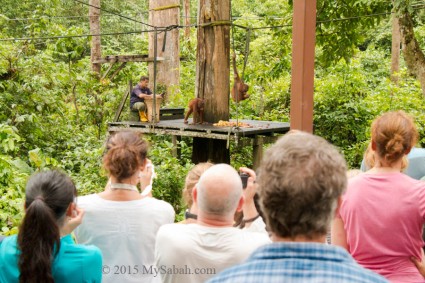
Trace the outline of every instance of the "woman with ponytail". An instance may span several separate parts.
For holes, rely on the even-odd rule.
[[[160,276],[155,274],[154,257],[155,238],[158,230],[161,225],[174,222],[174,211],[171,205],[161,200],[141,195],[140,190],[150,183],[150,179],[147,155],[148,147],[147,142],[134,132],[126,131],[117,133],[108,140],[106,147],[107,151],[103,159],[103,166],[109,174],[109,183],[102,193],[78,197],[78,203],[86,212],[84,222],[76,229],[75,234],[79,243],[95,245],[101,249],[104,261],[104,269],[102,282],[106,283],[149,282],[160,282]],[[140,184],[141,188],[136,187]]]
[[[77,193],[75,185],[67,175],[58,171],[45,171],[33,175],[29,180],[26,187],[25,206],[25,215],[21,224],[18,235],[7,237],[0,247],[0,282],[40,283],[38,282],[48,283],[57,282],[66,283],[101,282],[102,255],[99,249],[93,246],[76,245],[73,241],[70,234],[82,221],[84,211],[78,208],[74,201]]]
[[[424,277],[420,274],[423,242],[422,237],[422,228],[425,221],[425,183],[407,176],[401,172],[406,163],[404,159],[418,140],[418,132],[412,118],[402,111],[387,112],[373,121],[371,128],[371,138],[370,149],[374,161],[372,169],[348,180],[347,190],[339,206],[339,212],[332,226],[332,243],[343,247],[348,250],[357,262],[363,266],[382,275],[394,283],[425,282]]]

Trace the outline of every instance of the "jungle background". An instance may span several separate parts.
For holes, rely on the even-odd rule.
[[[76,0],[0,0],[0,234],[14,234],[22,217],[24,191],[27,179],[33,172],[50,168],[59,168],[67,172],[75,181],[80,195],[102,191],[106,182],[105,172],[101,168],[104,141],[108,135],[107,124],[113,117],[131,78],[134,83],[149,70],[146,63],[130,63],[112,80],[99,80],[90,70],[90,37],[81,35],[89,35],[88,6]],[[390,80],[391,50],[391,20],[393,8],[390,1],[355,0],[317,0],[317,21],[314,104],[314,133],[323,137],[340,148],[351,168],[358,168],[368,141],[370,124],[374,117],[385,111],[402,109],[414,116],[420,133],[419,147],[425,146],[425,103],[420,84],[401,58],[398,85]],[[235,24],[252,28],[249,55],[245,51],[246,30],[235,27],[231,44],[237,55],[240,70],[246,57],[247,61],[244,79],[250,86],[250,99],[239,103],[238,118],[288,122],[289,116],[291,72],[292,1],[272,0],[232,0],[232,16]],[[181,159],[172,158],[172,144],[170,136],[146,136],[151,145],[149,156],[155,165],[158,177],[154,183],[154,196],[172,203],[180,219],[184,208],[180,201],[185,175],[193,165],[190,160],[192,140],[184,137],[180,143]],[[102,55],[148,54],[148,35],[144,31],[146,26],[102,11],[101,18],[102,34],[122,33],[102,36]],[[196,28],[192,28],[190,38],[183,37],[183,28],[180,33],[181,76],[179,87],[173,91],[164,107],[184,107],[191,98],[195,97],[196,43]],[[102,8],[141,21],[147,21],[148,0],[101,0]],[[425,51],[425,4],[421,1],[396,1],[404,3],[413,19],[415,36],[421,48]],[[233,167],[251,166],[250,149],[231,146],[231,158]],[[191,2],[191,23],[196,24],[197,0]],[[231,116],[236,119],[236,105],[231,101]]]

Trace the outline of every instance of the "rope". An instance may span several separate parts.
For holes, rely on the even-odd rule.
[[[76,2],[92,7],[98,9],[98,10],[106,12],[117,16],[131,21],[137,22],[142,24],[153,28],[154,26],[151,25],[134,19],[120,14],[112,11],[107,10],[97,6],[92,5],[88,3],[78,0],[73,0]]]
[[[173,5],[163,6],[151,9],[150,10],[155,11],[168,10],[166,9],[178,8],[176,7],[180,8],[180,5],[178,4]]]
[[[215,26],[219,26],[232,25],[232,23],[233,22],[224,20],[222,21],[215,21],[207,23],[205,23],[198,25],[198,27],[202,27]]]
[[[249,52],[250,52],[249,48],[250,44],[251,28],[248,28],[246,37],[245,54],[243,69],[241,76],[242,80],[244,79],[244,74],[248,58]]]

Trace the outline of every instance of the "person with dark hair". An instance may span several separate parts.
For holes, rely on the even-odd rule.
[[[25,206],[25,215],[21,224],[18,235],[6,237],[0,246],[0,282],[11,283],[15,282],[26,283],[51,283],[55,282],[70,283],[101,282],[102,262],[102,256],[100,251],[97,247],[91,246],[76,245],[73,241],[70,234],[81,222],[85,211],[78,208],[74,201],[77,193],[74,183],[67,175],[58,171],[45,171],[33,175],[29,180],[26,187]]]
[[[114,134],[108,141],[106,146],[107,151],[103,158],[103,166],[108,172],[110,183],[102,193],[78,197],[79,206],[85,209],[86,215],[83,224],[74,232],[79,243],[94,244],[102,250],[104,261],[103,282],[160,282],[160,277],[149,271],[153,269],[154,259],[155,236],[160,226],[167,223],[173,223],[175,214],[171,205],[155,198],[142,196],[137,185],[140,183],[149,184],[149,181],[144,181],[148,164],[147,156],[148,146],[147,142],[134,132],[126,131]]]
[[[293,133],[283,136],[267,151],[259,169],[258,182],[259,202],[271,234],[272,244],[266,245],[255,250],[245,262],[225,270],[208,282],[242,282],[246,283],[267,282],[289,282],[298,283],[317,282],[340,283],[374,283],[389,282],[382,277],[362,267],[355,262],[348,252],[339,247],[325,244],[327,231],[347,182],[345,160],[335,147],[322,138],[310,134],[299,132]]]
[[[140,121],[144,122],[148,121],[145,111],[147,110],[145,102],[145,98],[150,97],[152,96],[152,92],[149,88],[148,86],[149,82],[149,78],[146,76],[142,76],[140,79],[139,83],[132,89],[130,97],[130,110],[134,112],[138,112],[139,113]]]
[[[418,140],[418,132],[412,117],[408,115],[403,111],[386,112],[373,121],[371,128],[371,138],[370,147],[374,161],[370,170],[349,180],[347,191],[342,200],[337,217],[333,222],[332,237],[332,243],[343,247],[349,251],[359,264],[384,276],[392,282],[425,282],[424,278],[415,266],[423,258],[422,249],[424,242],[422,238],[422,228],[425,221],[425,183],[401,173],[405,157],[407,156]]]

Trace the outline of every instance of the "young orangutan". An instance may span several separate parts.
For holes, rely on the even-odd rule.
[[[249,86],[243,82],[243,81],[239,76],[236,66],[236,55],[237,54],[233,53],[233,59],[234,79],[234,84],[232,90],[232,97],[235,102],[238,102],[246,99],[249,98],[249,94],[247,94],[247,92],[249,88]]]
[[[189,101],[188,106],[188,111],[185,116],[184,121],[185,124],[189,123],[188,122],[188,118],[193,112],[193,124],[202,124],[203,122],[204,105],[205,105],[204,99],[198,98],[194,98]]]

